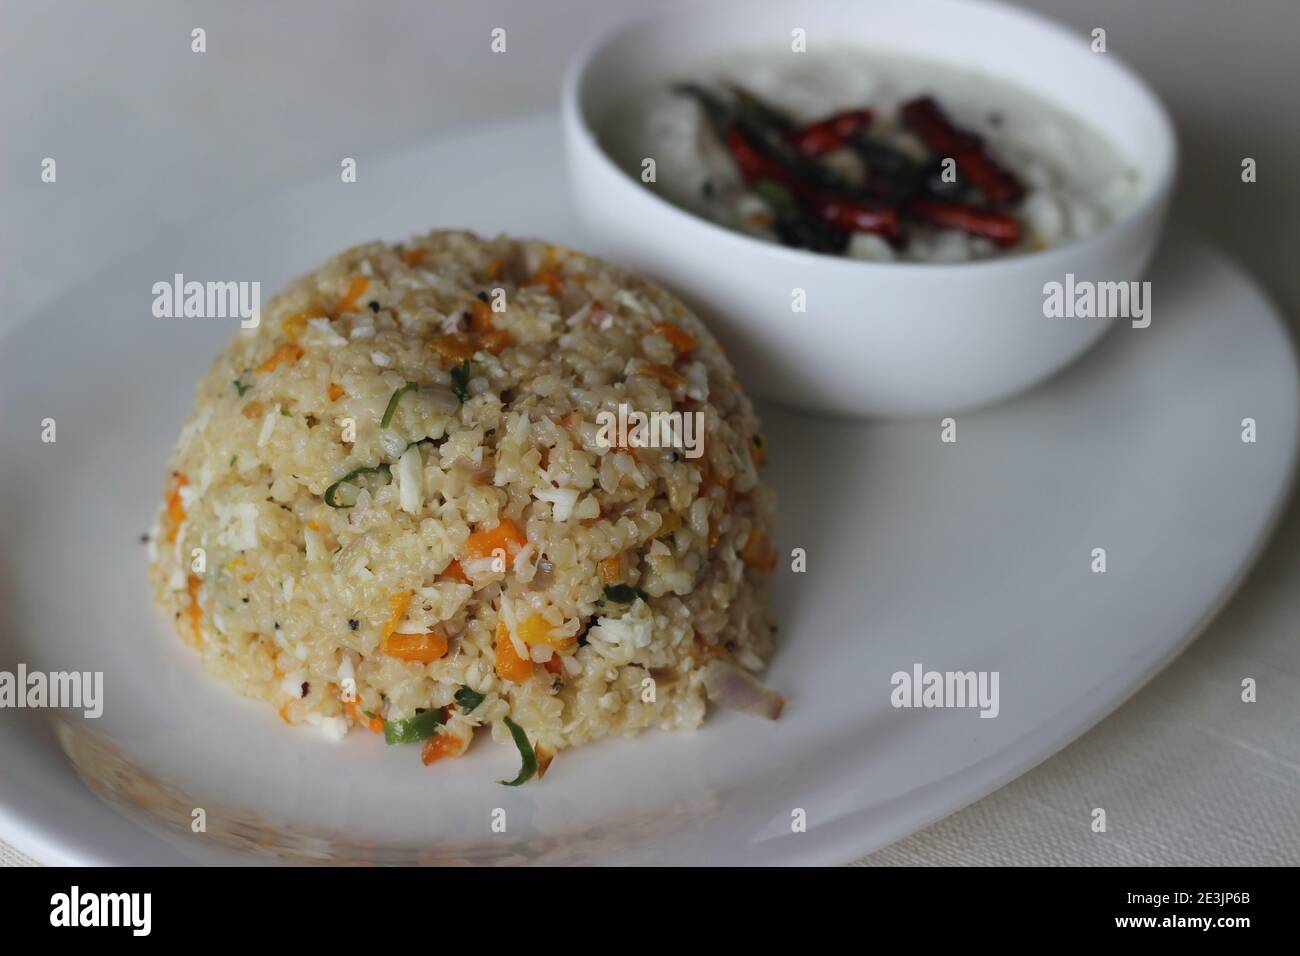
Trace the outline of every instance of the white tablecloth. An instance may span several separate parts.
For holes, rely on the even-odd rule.
[[[3,286],[0,290],[0,324],[20,318],[104,261],[104,253],[191,219],[277,177],[338,162],[339,157],[409,141],[432,128],[552,107],[565,61],[590,33],[640,5],[632,0],[473,0],[369,3],[154,0],[108,4],[84,0],[0,0],[0,114],[3,118]],[[1037,769],[965,810],[866,859],[860,864],[1157,864],[1300,863],[1300,508],[1293,506],[1247,585],[1187,653],[1112,717]],[[1110,48],[1138,68],[1166,98],[1181,129],[1184,168],[1177,213],[1244,261],[1292,317],[1300,315],[1300,272],[1294,265],[1300,222],[1300,129],[1294,119],[1294,50],[1300,38],[1300,5],[1291,0],[1025,0],[1083,31],[1104,27]],[[76,213],[50,214],[28,186],[42,156],[57,157],[61,189],[77,191]],[[508,28],[508,55],[487,58],[475,45],[450,40],[497,26]],[[1257,158],[1259,183],[1241,185],[1238,172],[1242,156]],[[1259,681],[1259,702],[1242,704],[1238,686],[1245,675]],[[200,58],[188,51],[193,27],[206,29],[209,53]],[[29,863],[0,834],[0,866]],[[1089,811],[1107,808],[1108,833],[1091,833]],[[58,254],[26,238],[57,237]]]

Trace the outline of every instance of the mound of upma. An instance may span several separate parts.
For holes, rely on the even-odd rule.
[[[720,348],[695,315],[666,291],[600,260],[540,242],[436,232],[407,244],[372,243],[347,250],[266,303],[258,327],[239,332],[198,386],[196,403],[168,462],[168,485],[151,540],[151,576],[157,598],[209,670],[251,697],[272,702],[287,723],[311,723],[335,738],[354,728],[382,733],[390,743],[421,743],[424,762],[463,754],[480,724],[521,750],[525,779],[560,750],[611,734],[697,727],[711,698],[776,717],[781,699],[754,680],[772,647],[765,591],[774,565],[772,493],[759,476],[765,449],[758,419]]]

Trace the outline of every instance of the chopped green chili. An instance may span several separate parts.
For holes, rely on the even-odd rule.
[[[476,691],[466,685],[462,685],[454,694],[455,701],[462,709],[467,714],[473,711],[485,698],[485,694]]]
[[[468,384],[470,376],[470,363],[468,359],[451,370],[452,387],[460,402],[464,403],[468,397]]]
[[[254,386],[250,385],[245,385],[238,379],[234,380],[233,379],[231,384],[237,389],[238,396],[241,397]]]
[[[387,744],[403,744],[420,742],[432,736],[443,721],[441,709],[425,711],[407,719],[396,721],[384,720],[384,736]]]
[[[391,482],[391,468],[387,463],[372,467],[362,467],[355,469],[328,487],[324,493],[324,501],[328,506],[337,509],[354,507],[356,500],[355,494],[350,501],[346,500],[340,501],[337,496],[341,485],[355,486],[353,479],[368,474],[383,474],[387,480],[385,484]]]
[[[407,381],[404,385],[395,390],[388,403],[381,419],[381,428],[387,428],[390,424],[398,404],[401,398],[406,392],[418,389],[418,383],[411,381]]]
[[[537,760],[534,750],[525,732],[507,715],[503,719],[512,736],[521,757],[522,763],[520,771],[514,780],[497,782],[507,786],[518,786],[528,781],[535,773],[537,769]]]
[[[785,186],[771,179],[762,179],[755,183],[754,190],[772,209],[777,218],[797,218],[800,214],[798,204],[791,190]]]
[[[628,584],[620,583],[621,584],[605,585],[603,591],[606,598],[619,603],[628,604],[632,603],[639,597],[644,600],[648,598],[645,592]]]

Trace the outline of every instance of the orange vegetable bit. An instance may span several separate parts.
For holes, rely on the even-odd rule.
[[[494,556],[494,552],[501,551],[505,556],[506,569],[510,567],[518,551],[527,543],[526,537],[511,519],[505,517],[494,529],[476,532],[469,536],[466,543],[466,554],[473,559],[481,559]]]
[[[493,327],[493,313],[489,304],[477,298],[472,301],[470,312],[470,325],[472,330],[477,333],[484,333],[490,331]]]
[[[353,307],[370,285],[370,280],[363,276],[354,276],[336,310],[336,314],[343,314]]]
[[[740,553],[740,557],[745,564],[755,570],[763,572],[769,572],[775,569],[776,563],[775,552],[766,534],[756,529],[752,529]]]
[[[603,559],[598,562],[598,571],[601,578],[605,583],[615,583],[622,577],[622,566],[621,555],[615,555]]]
[[[495,355],[500,354],[510,343],[510,335],[503,330],[491,329],[481,335],[479,341],[483,350]]]
[[[413,268],[421,264],[427,255],[428,250],[423,248],[416,248],[407,250],[400,254],[401,260],[409,267]]]
[[[653,325],[652,330],[670,343],[679,358],[688,354],[695,348],[696,340],[694,336],[674,324],[666,322],[661,322]]]
[[[557,653],[544,663],[544,669],[553,674],[562,674],[564,670],[562,658]]]
[[[438,355],[443,363],[449,365],[457,365],[472,358],[478,348],[476,338],[464,333],[445,333],[433,336],[427,343],[427,347]]]
[[[544,777],[555,756],[555,753],[546,748],[538,746],[535,750],[535,755],[537,759],[537,776],[539,780]]]
[[[413,592],[397,592],[389,597],[390,611],[390,616],[382,634],[382,638],[385,642],[405,616],[413,596]]]
[[[670,366],[659,364],[650,364],[640,368],[639,373],[655,378],[671,391],[686,384],[685,378]]]
[[[550,295],[557,297],[561,295],[562,289],[562,277],[553,264],[545,263],[539,267],[528,281],[527,285],[544,285]]]
[[[421,749],[421,760],[424,765],[429,765],[445,757],[457,757],[463,754],[468,748],[468,739],[462,741],[459,737],[440,729],[436,734],[425,741]]]
[[[495,667],[497,675],[503,680],[514,683],[522,683],[533,675],[533,662],[518,655],[504,622],[498,621],[496,635],[495,653],[496,659]]]
[[[766,460],[766,448],[761,435],[753,435],[747,437],[747,441],[749,453],[752,460],[755,465],[762,465]]]
[[[359,699],[355,698],[345,704],[345,713],[358,725],[379,734],[384,732],[384,721],[377,716],[367,717],[360,707]]]
[[[446,637],[438,633],[395,633],[390,635],[385,642],[385,651],[388,655],[408,662],[429,663],[440,659],[446,655],[449,647]]]
[[[257,369],[258,372],[267,373],[272,371],[281,364],[287,363],[291,364],[297,361],[304,353],[301,347],[291,342],[280,345]]]
[[[295,342],[300,335],[304,332],[308,321],[314,318],[328,318],[325,314],[319,310],[306,309],[294,314],[285,319],[282,327],[285,335],[291,342]]]
[[[172,486],[167,496],[166,511],[169,527],[167,533],[167,539],[168,543],[174,543],[180,525],[186,520],[186,514],[180,495],[180,488],[188,483],[187,477],[182,473],[177,472],[174,478]]]
[[[441,576],[447,579],[461,583],[467,584],[471,583],[462,566],[458,560],[454,560],[441,572]]]
[[[327,390],[327,394],[330,401],[333,402],[345,396],[346,394],[345,390],[339,385],[335,383],[330,383]]]
[[[202,613],[199,601],[198,593],[202,585],[202,580],[192,573],[187,580],[187,589],[190,599],[190,604],[186,612],[190,620],[192,632],[192,642],[196,648],[202,644],[202,638],[200,625]]]
[[[530,615],[517,625],[517,637],[527,645],[537,644],[544,645],[555,649],[566,650],[576,645],[576,637],[560,635],[555,632],[553,627],[539,612]]]

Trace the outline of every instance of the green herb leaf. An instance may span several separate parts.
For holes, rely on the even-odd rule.
[[[755,183],[753,189],[768,205],[777,217],[783,219],[797,218],[800,213],[798,204],[791,190],[785,186],[771,179],[761,179]]]
[[[470,363],[468,359],[451,370],[452,387],[459,400],[463,403],[468,399],[468,384],[470,377]]]
[[[229,464],[230,467],[234,467],[237,461],[237,454],[233,454],[230,459]]]
[[[254,386],[250,385],[244,385],[238,378],[231,383],[236,389],[239,397],[241,397]]]
[[[644,600],[648,599],[648,595],[640,589],[624,583],[609,585],[605,585],[603,591],[606,598],[619,603],[628,604],[632,603],[639,597]]]
[[[462,685],[454,694],[455,701],[462,709],[467,714],[473,711],[485,698],[485,694],[476,691],[466,685]]]
[[[518,786],[528,781],[537,771],[537,759],[533,748],[528,739],[526,733],[508,715],[503,719],[520,753],[522,764],[519,773],[513,781],[497,781],[505,786]]]
[[[411,381],[407,381],[404,385],[395,390],[388,403],[381,419],[381,428],[387,428],[390,424],[398,404],[401,398],[406,392],[418,389],[418,383]]]
[[[421,742],[432,736],[443,721],[441,709],[434,709],[403,720],[384,722],[384,732],[386,743],[390,745]]]
[[[354,507],[359,490],[353,479],[369,474],[383,474],[386,479],[385,484],[391,483],[391,467],[386,463],[372,467],[363,467],[355,469],[331,485],[325,490],[323,498],[328,506],[337,509]],[[339,499],[341,485],[344,498]]]

